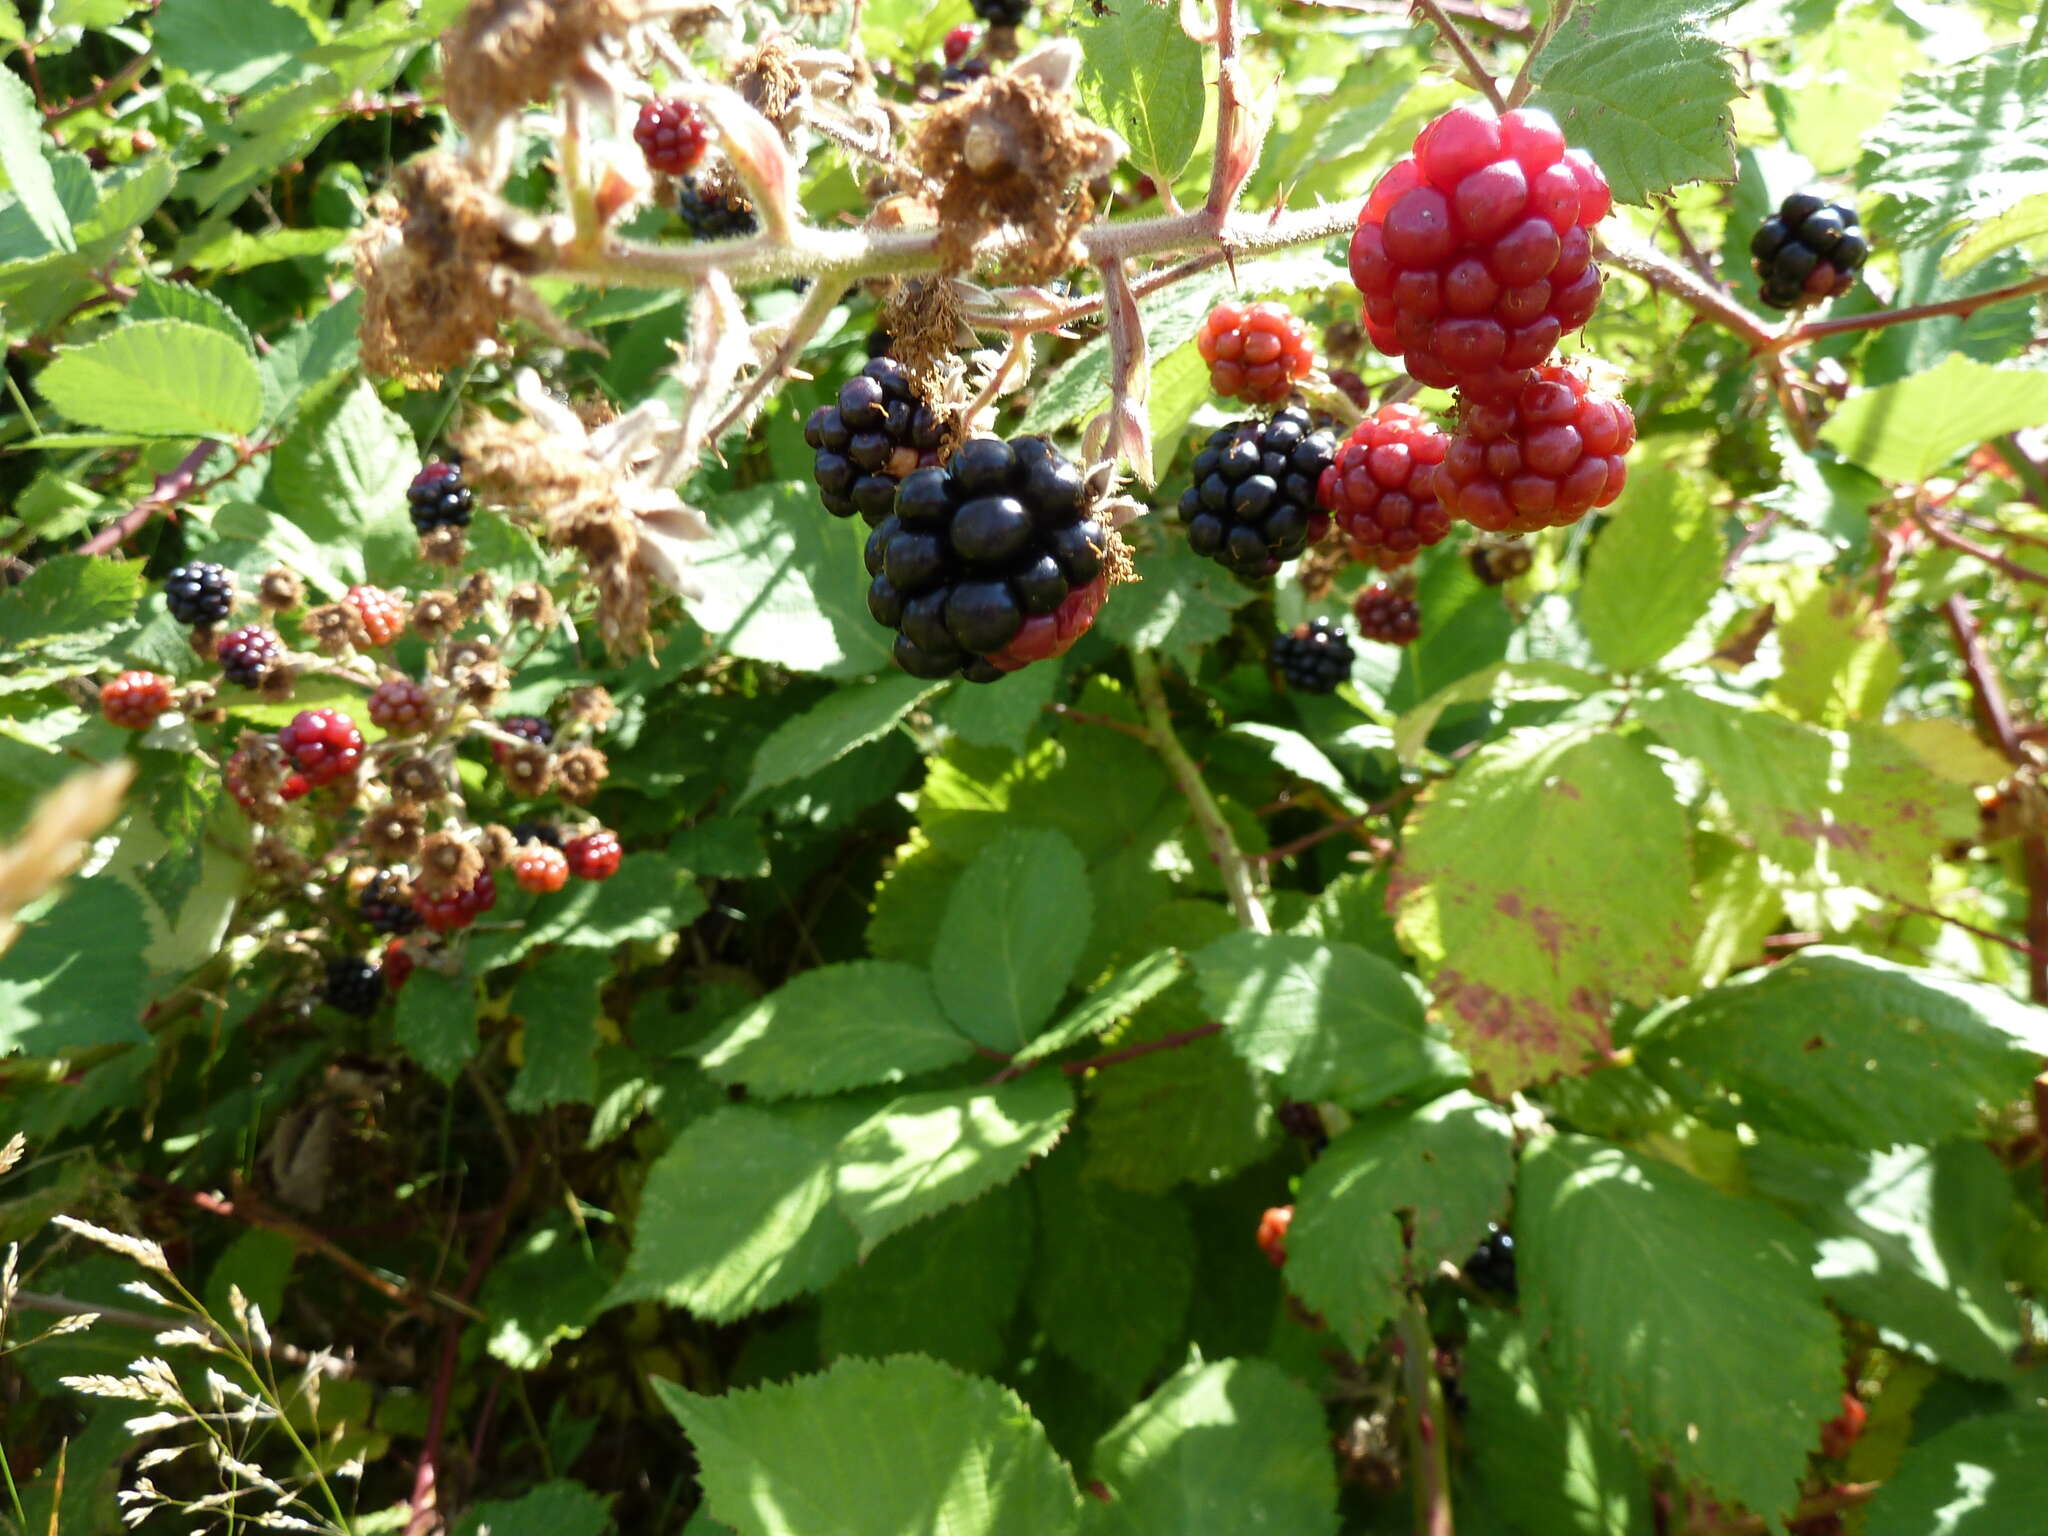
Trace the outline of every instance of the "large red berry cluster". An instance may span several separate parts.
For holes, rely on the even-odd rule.
[[[172,705],[172,689],[168,679],[148,671],[129,670],[101,686],[100,695],[102,713],[109,722],[124,729],[140,731],[147,728]]]
[[[1408,563],[1420,549],[1436,544],[1449,532],[1451,517],[1441,504],[1435,482],[1437,467],[1444,460],[1449,439],[1413,405],[1398,403],[1385,405],[1354,428],[1318,481],[1318,503],[1330,512],[1354,559],[1389,569]]]
[[[1296,381],[1306,376],[1314,366],[1314,355],[1301,320],[1280,304],[1262,301],[1248,306],[1226,302],[1211,310],[1196,338],[1199,354],[1209,366],[1213,391],[1222,398],[1238,398],[1253,404],[1274,404],[1286,399]]]
[[[1367,334],[1381,352],[1402,358],[1409,373],[1425,385],[1462,390],[1469,399],[1512,395],[1525,372],[1546,362],[1562,337],[1585,323],[1597,305],[1601,284],[1588,233],[1611,209],[1611,192],[1599,168],[1584,151],[1567,149],[1562,131],[1547,112],[1526,107],[1499,114],[1482,103],[1451,108],[1419,132],[1410,155],[1390,166],[1370,194],[1349,248],[1350,273],[1364,297]]]
[[[570,840],[563,849],[570,872],[578,879],[600,881],[608,878],[618,870],[622,856],[621,846],[615,833],[602,829]]]
[[[496,903],[496,886],[491,873],[484,871],[478,875],[474,883],[465,890],[442,893],[437,896],[418,891],[414,896],[414,905],[426,927],[435,932],[448,932],[468,927],[479,915],[490,910]]]
[[[521,848],[512,861],[515,878],[521,889],[533,893],[544,894],[561,890],[569,878],[570,870],[568,859],[563,852],[545,844],[536,842]]]
[[[680,176],[693,169],[703,158],[708,137],[708,128],[700,112],[691,104],[683,101],[658,100],[642,104],[633,134],[649,169],[666,174]]]
[[[1521,533],[1567,525],[1594,508],[1609,506],[1620,493],[1627,478],[1623,458],[1635,441],[1635,422],[1626,402],[1592,391],[1584,375],[1572,369],[1554,365],[1541,368],[1506,401],[1467,401],[1436,481],[1437,493],[1452,512],[1485,531]]]
[[[311,787],[318,787],[352,773],[362,759],[364,738],[349,715],[333,709],[302,710],[279,733],[277,742]]]

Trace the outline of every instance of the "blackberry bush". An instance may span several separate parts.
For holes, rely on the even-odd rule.
[[[897,665],[914,676],[936,678],[960,674],[974,682],[991,682],[1034,661],[1063,654],[1088,630],[1107,593],[1114,534],[1092,515],[1082,474],[1042,437],[971,439],[943,467],[915,469],[898,487],[893,512],[876,526],[867,543],[868,607],[876,621],[898,632],[892,650]]]
[[[1214,431],[1192,463],[1190,487],[1180,498],[1178,511],[1192,548],[1250,581],[1266,578],[1328,533],[1330,518],[1318,503],[1318,484],[1333,461],[1335,446],[1331,433],[1316,426],[1305,409],[1289,406],[1268,419],[1239,421]]]
[[[195,562],[174,568],[165,579],[163,589],[165,604],[172,617],[180,624],[196,627],[210,627],[226,619],[234,606],[237,588],[235,576],[220,565],[204,562]]]
[[[1775,309],[1793,309],[1843,295],[1852,288],[1869,252],[1867,243],[1859,228],[1856,210],[1845,203],[1830,203],[1815,193],[1803,192],[1786,197],[1776,214],[1762,223],[1751,240],[1750,251],[1761,283],[1760,298]]]
[[[936,464],[944,426],[930,408],[915,397],[907,372],[894,358],[880,355],[870,358],[858,373],[842,385],[834,404],[815,409],[805,422],[804,441],[814,451],[813,474],[826,510],[838,518],[860,514],[872,528],[892,512],[898,483],[915,469]]]
[[[1328,695],[1350,677],[1354,656],[1344,630],[1319,617],[1274,637],[1268,658],[1289,687],[1303,692]]]

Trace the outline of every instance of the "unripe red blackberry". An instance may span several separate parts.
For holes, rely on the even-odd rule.
[[[1256,1239],[1259,1247],[1273,1265],[1277,1267],[1284,1266],[1287,1257],[1286,1242],[1294,1214],[1294,1206],[1288,1205],[1268,1209],[1263,1212],[1258,1226]]]
[[[872,528],[892,513],[898,483],[916,468],[936,465],[944,425],[931,409],[916,398],[907,371],[894,358],[877,355],[842,385],[834,404],[813,410],[804,427],[805,442],[814,450],[814,478],[827,511],[840,518],[859,513]]]
[[[610,878],[621,865],[622,850],[616,835],[608,830],[601,829],[568,841],[563,851],[571,874],[581,880],[600,881]]]
[[[1533,555],[1528,546],[1518,541],[1499,543],[1477,542],[1467,550],[1467,559],[1473,574],[1484,584],[1498,586],[1526,574],[1533,564]]]
[[[678,100],[656,100],[641,105],[633,134],[650,170],[680,176],[693,169],[703,158],[708,138],[708,127],[699,111],[690,103]]]
[[[1634,417],[1624,401],[1591,390],[1584,375],[1566,366],[1541,368],[1512,398],[1498,402],[1468,400],[1462,403],[1458,428],[1436,478],[1436,492],[1450,511],[1488,533],[1523,533],[1570,524],[1592,509],[1612,504],[1626,482],[1623,458],[1635,441]]]
[[[472,521],[473,491],[463,483],[459,459],[452,453],[444,460],[429,461],[413,478],[407,492],[410,518],[417,532],[423,535],[441,527],[465,527]]]
[[[872,577],[867,604],[874,619],[897,632],[893,655],[899,667],[915,676],[935,678],[961,673],[970,681],[989,682],[1033,662],[1065,653],[1091,626],[1107,591],[1113,533],[1094,517],[1081,472],[1040,436],[1013,439],[977,438],[964,443],[944,466],[915,470],[900,483],[893,512],[870,535],[864,559]]]
[[[101,686],[100,703],[103,716],[111,723],[124,729],[139,731],[148,729],[156,719],[170,708],[173,701],[172,685],[168,679],[148,671],[129,669]]]
[[[1280,303],[1262,302],[1247,306],[1225,302],[1211,310],[1196,338],[1199,354],[1209,366],[1212,388],[1219,397],[1240,399],[1253,404],[1276,404],[1286,399],[1297,381],[1313,370],[1315,359],[1302,322]]]
[[[1306,693],[1327,694],[1349,679],[1355,657],[1344,630],[1321,617],[1274,637],[1268,658],[1290,688]]]
[[[278,743],[311,787],[318,787],[352,773],[360,762],[364,746],[363,737],[347,714],[333,709],[301,710],[278,735]]]
[[[1420,549],[1437,544],[1449,531],[1452,516],[1440,505],[1434,484],[1436,468],[1443,460],[1450,439],[1413,405],[1388,403],[1353,429],[1318,482],[1318,503],[1329,511],[1353,558],[1365,563],[1403,565]]]
[[[1854,208],[1846,204],[1830,204],[1814,193],[1797,193],[1785,199],[1777,213],[1759,227],[1749,246],[1761,283],[1760,300],[1776,309],[1798,308],[1846,293],[1852,287],[1869,251]]]
[[[950,29],[943,42],[943,55],[946,65],[958,65],[972,49],[978,40],[978,34],[975,28],[967,24],[962,24]]]
[[[1382,583],[1365,588],[1354,600],[1353,617],[1362,638],[1401,647],[1412,643],[1420,636],[1420,617],[1419,606],[1410,592]]]
[[[426,927],[435,932],[448,932],[468,927],[480,915],[495,906],[496,888],[492,875],[487,871],[479,874],[473,884],[465,890],[447,892],[434,897],[421,890],[414,891],[414,906]]]
[[[535,843],[522,848],[514,857],[513,866],[516,881],[524,891],[542,894],[560,891],[569,879],[570,868],[566,853],[543,844]]]
[[[1545,363],[1561,338],[1584,324],[1597,305],[1602,277],[1592,261],[1589,230],[1607,214],[1613,201],[1605,178],[1585,151],[1567,149],[1562,132],[1547,112],[1526,107],[1498,115],[1485,104],[1467,104],[1441,115],[1417,134],[1412,153],[1387,170],[1370,194],[1351,243],[1348,265],[1364,298],[1367,334],[1381,352],[1402,358],[1409,373],[1422,383],[1489,399],[1513,393],[1525,371]]]
[[[216,645],[216,657],[227,681],[246,688],[257,687],[284,652],[282,642],[274,632],[261,626],[247,626],[225,635]]]
[[[396,594],[376,587],[358,585],[347,588],[341,601],[354,611],[364,626],[371,647],[383,647],[403,632],[409,612],[408,605]]]
[[[1317,505],[1317,487],[1336,450],[1331,432],[1317,427],[1304,409],[1288,406],[1267,421],[1249,420],[1233,423],[1214,432],[1192,463],[1190,488],[1180,497],[1177,510],[1194,550],[1249,580],[1267,577],[1328,533],[1330,517]]]
[[[394,677],[383,680],[367,699],[367,712],[372,722],[380,729],[391,735],[411,735],[423,730],[432,722],[434,712],[430,694],[422,685],[410,679]]]
[[[232,572],[215,563],[194,562],[174,568],[165,579],[163,591],[167,608],[177,623],[197,627],[219,624],[231,613],[236,593],[236,580]]]
[[[400,938],[392,938],[386,946],[382,958],[382,971],[387,990],[394,995],[401,989],[416,967],[415,957]]]

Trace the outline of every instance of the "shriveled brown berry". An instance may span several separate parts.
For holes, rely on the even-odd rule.
[[[591,746],[575,746],[564,751],[555,759],[555,775],[558,788],[563,797],[575,803],[585,803],[594,796],[609,772],[608,760],[603,752]]]

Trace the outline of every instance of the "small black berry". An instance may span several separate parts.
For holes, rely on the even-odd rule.
[[[1515,1243],[1511,1234],[1496,1225],[1489,1225],[1488,1234],[1464,1265],[1465,1276],[1483,1290],[1491,1291],[1511,1299],[1517,1295]]]
[[[329,1005],[344,1013],[360,1018],[367,1018],[376,1011],[384,995],[384,980],[379,966],[355,956],[340,956],[329,960],[323,997]]]
[[[1344,630],[1321,617],[1276,636],[1270,648],[1270,659],[1289,687],[1305,693],[1329,694],[1350,677],[1355,657]]]
[[[395,887],[398,883],[380,872],[364,888],[358,900],[358,914],[368,927],[378,933],[398,935],[408,934],[419,927],[421,919],[411,901],[409,893]]]
[[[838,517],[860,516],[874,527],[891,513],[899,483],[922,464],[933,464],[942,435],[940,419],[914,395],[908,373],[894,358],[882,356],[870,359],[859,372],[842,385],[833,404],[813,410],[804,427],[805,441],[814,450],[814,478],[827,511]]]
[[[164,598],[169,612],[178,623],[194,627],[216,625],[227,617],[234,604],[236,584],[234,575],[219,564],[195,562],[173,569],[165,579]]]
[[[726,186],[709,184],[694,177],[683,177],[678,201],[678,212],[691,237],[696,240],[730,239],[753,234],[759,227],[752,204],[737,190]]]
[[[417,532],[423,535],[442,526],[466,527],[472,519],[473,491],[463,483],[460,465],[451,453],[447,458],[429,462],[419,470],[410,483],[407,492],[411,520]]]
[[[1764,304],[1781,309],[1798,308],[1847,293],[1868,254],[1867,243],[1858,229],[1856,212],[1846,204],[1830,204],[1815,193],[1799,193],[1785,199],[1776,213],[1758,228],[1749,247],[1761,283],[1760,296]]]
[[[1317,483],[1334,458],[1336,443],[1331,432],[1317,427],[1301,407],[1286,407],[1268,421],[1244,420],[1216,430],[1193,462],[1190,487],[1181,497],[1178,510],[1193,549],[1249,580],[1269,576],[1328,531],[1329,516],[1317,503]]]
[[[1023,24],[1029,12],[1029,0],[971,0],[972,9],[977,17],[990,25],[1015,28]]]

